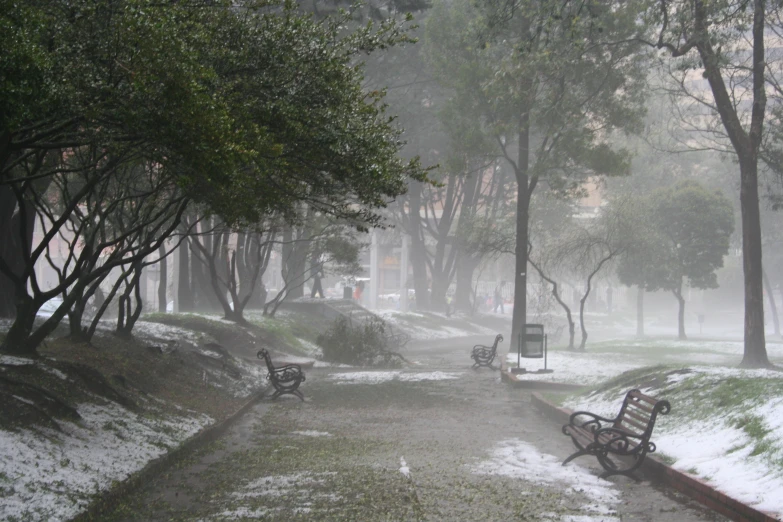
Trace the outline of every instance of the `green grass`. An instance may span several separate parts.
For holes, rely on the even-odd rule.
[[[783,471],[783,459],[779,458],[781,450],[780,442],[762,417],[753,413],[753,409],[776,397],[783,397],[783,379],[769,378],[760,378],[753,376],[727,376],[694,372],[680,366],[660,365],[628,371],[593,388],[584,394],[597,399],[618,399],[629,389],[638,388],[655,397],[668,399],[673,408],[669,415],[659,417],[656,423],[656,430],[685,425],[711,427],[724,425],[741,431],[751,440],[737,444],[726,451],[728,455],[752,446],[749,456],[766,458],[777,468]],[[678,377],[674,382],[668,379],[672,376]],[[665,461],[665,457],[659,454],[658,457]]]
[[[279,317],[266,317],[249,314],[248,320],[249,326],[234,325],[219,321],[195,314],[152,313],[143,316],[142,320],[186,328],[198,332],[202,332],[217,338],[222,337],[229,337],[235,332],[237,328],[260,329],[268,341],[278,348],[291,352],[295,355],[311,356],[299,340],[299,337],[314,342],[318,330],[317,325],[313,326],[314,321],[309,320],[310,316],[301,316],[288,315]]]
[[[733,427],[740,428],[752,438],[761,440],[771,431],[765,427],[764,420],[760,417],[752,415],[745,415],[733,419],[730,423]]]
[[[306,356],[310,355],[300,341],[298,337],[305,337],[294,332],[296,331],[301,332],[305,328],[298,326],[298,322],[289,318],[265,317],[251,319],[250,323],[261,329],[267,334],[276,342],[290,348],[294,355]]]
[[[160,313],[157,312],[143,315],[140,320],[186,328],[194,331],[207,333],[213,335],[219,334],[226,335],[230,335],[236,326],[228,324],[195,314],[182,314]]]
[[[655,458],[660,461],[667,465],[671,466],[673,464],[678,460],[664,453],[655,453]]]

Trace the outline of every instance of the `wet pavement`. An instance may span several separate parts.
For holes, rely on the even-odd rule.
[[[125,500],[110,520],[418,520],[431,521],[514,520],[580,522],[652,521],[675,522],[727,520],[677,493],[644,480],[638,483],[620,475],[601,482],[596,477],[602,469],[587,456],[562,468],[559,463],[574,450],[569,438],[560,433],[560,426],[543,416],[531,405],[529,392],[502,385],[498,371],[470,369],[469,349],[476,341],[492,342],[486,338],[437,341],[410,346],[402,353],[418,365],[395,374],[344,369],[312,369],[302,387],[307,403],[291,397],[259,403],[218,441],[204,446]]]

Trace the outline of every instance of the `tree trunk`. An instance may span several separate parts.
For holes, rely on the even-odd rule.
[[[20,241],[20,235],[23,230],[19,221],[23,213],[17,211],[17,199],[9,186],[0,186],[0,256],[8,265],[14,274],[21,276],[25,266],[25,258],[30,255],[36,214],[33,205],[26,205],[27,210],[24,214],[26,218],[24,231],[25,235],[24,241]],[[16,305],[14,283],[0,271],[0,317],[11,318],[16,317]]]
[[[84,289],[82,288],[80,294],[67,314],[69,319],[69,338],[77,342],[85,342],[88,340],[84,335],[84,330],[82,326],[82,322],[84,314],[85,304],[84,296],[83,295]]]
[[[219,242],[219,238],[213,238],[214,230],[211,221],[202,221],[201,225],[202,229],[201,235],[197,237],[191,237],[192,244],[191,249],[192,256],[191,267],[193,278],[194,301],[196,302],[196,310],[204,312],[217,312],[223,310],[221,304],[216,295],[212,286],[209,262],[205,257],[209,257],[214,252],[214,247],[220,245],[213,245],[214,240]]]
[[[470,314],[472,313],[473,307],[471,300],[473,274],[479,263],[470,256],[459,253],[457,263],[456,284],[454,300],[454,305],[455,309]]]
[[[177,275],[178,279],[178,290],[177,295],[179,312],[189,312],[193,310],[193,294],[191,285],[189,253],[188,242],[190,240],[184,239],[179,246],[179,256],[178,271]]]
[[[589,286],[587,292],[580,301],[580,309],[579,313],[581,336],[581,340],[577,351],[585,351],[588,334],[585,326],[584,315],[585,304],[587,300],[589,293]]]
[[[552,285],[552,294],[555,299],[565,311],[569,330],[569,339],[568,350],[574,350],[575,332],[575,323],[574,323],[570,307],[565,302],[561,296],[559,290],[559,284],[553,279],[545,274],[542,268],[534,261],[530,257],[530,249],[528,253],[529,264],[533,267],[542,279]]]
[[[771,367],[767,354],[765,343],[762,271],[762,247],[757,175],[757,161],[754,154],[753,161],[740,159],[741,190],[740,195],[743,241],[743,263],[745,290],[745,320],[744,353],[740,366],[751,368]]]
[[[679,304],[678,315],[678,339],[683,340],[687,339],[684,322],[685,320],[685,300],[681,293],[681,284],[679,288],[672,291],[672,292],[677,299]]]
[[[159,265],[159,274],[158,297],[158,311],[162,313],[167,313],[167,261],[165,244],[161,243],[158,253],[160,258]]]
[[[421,235],[421,199],[422,183],[413,181],[410,185],[410,206],[409,213],[411,244],[411,265],[413,273],[413,279],[416,303],[417,310],[430,310],[430,305],[427,280],[426,251],[426,246]]]
[[[305,228],[310,225],[305,225],[298,230],[294,238],[294,231],[290,229],[284,233],[284,240],[287,244],[283,244],[283,277],[287,289],[285,299],[292,299],[300,298],[304,296],[304,285],[309,276],[307,264],[308,255],[311,245],[309,240],[310,236],[310,231]],[[289,238],[287,242],[285,238]]]
[[[13,355],[29,357],[37,357],[36,347],[38,345],[28,342],[33,328],[33,324],[37,313],[40,308],[45,302],[44,300],[37,301],[28,295],[23,296],[18,296],[15,303],[16,317],[0,347],[0,351]]]
[[[775,298],[773,289],[769,281],[766,271],[763,270],[762,273],[763,277],[763,281],[768,298],[770,306],[770,312],[772,316],[774,328],[774,334],[779,337],[780,335],[780,327],[779,320]]]
[[[643,286],[639,285],[637,288],[636,311],[637,313],[637,329],[636,336],[644,336],[644,296],[645,290]]]
[[[515,172],[517,184],[516,244],[515,249],[514,298],[514,305],[512,319],[512,344],[517,342],[518,336],[525,332],[526,316],[526,296],[529,219],[529,209],[530,199],[535,183],[529,185],[528,169],[529,165],[529,152],[530,130],[529,112],[526,108],[520,116],[518,127],[518,157]]]

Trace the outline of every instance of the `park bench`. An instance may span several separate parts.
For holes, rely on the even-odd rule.
[[[299,385],[305,381],[305,375],[302,370],[300,365],[294,364],[288,364],[283,366],[275,367],[272,362],[269,353],[266,349],[260,349],[257,354],[257,358],[265,360],[269,372],[267,376],[275,391],[271,397],[273,400],[284,394],[291,394],[295,395],[304,401],[304,396],[298,389]]]
[[[497,348],[499,343],[503,341],[503,335],[498,334],[495,339],[494,343],[491,347],[483,345],[475,345],[471,352],[471,358],[475,361],[472,367],[477,368],[483,366],[488,367],[492,367],[491,365],[497,354]]]
[[[605,470],[599,477],[604,478],[618,473],[636,479],[631,473],[640,467],[646,455],[656,451],[656,446],[650,439],[658,414],[669,414],[671,404],[665,400],[659,400],[644,394],[637,389],[633,389],[627,392],[619,413],[614,419],[605,418],[589,412],[582,411],[574,412],[570,417],[569,423],[563,426],[562,430],[565,435],[569,435],[578,450],[563,461],[563,465],[582,455],[594,455]]]

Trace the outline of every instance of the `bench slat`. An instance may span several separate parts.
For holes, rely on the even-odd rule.
[[[634,397],[638,398],[654,406],[658,401],[659,400],[655,398],[637,391],[633,391],[635,392],[631,392],[631,396]]]
[[[619,419],[616,425],[621,425],[624,423],[629,426],[639,431],[639,434],[643,433],[647,430],[649,423],[641,423],[625,416],[625,417]]]
[[[639,402],[630,402],[629,400],[629,406],[632,405],[636,408],[643,411],[649,413],[647,414],[652,414],[654,410],[655,409],[651,406],[647,406],[649,405]]]
[[[572,436],[578,439],[581,446],[584,447],[596,441],[594,433],[586,429],[572,426],[571,431]],[[614,433],[603,433],[598,436],[597,442],[603,445],[607,445],[614,439],[618,438],[618,434]],[[628,450],[633,451],[638,445],[637,441],[629,439],[625,439],[628,443]],[[618,444],[611,444],[615,446],[620,445],[618,440]]]
[[[627,408],[624,415],[632,418],[637,421],[645,424],[649,423],[650,419],[650,415],[641,414],[631,408]]]

